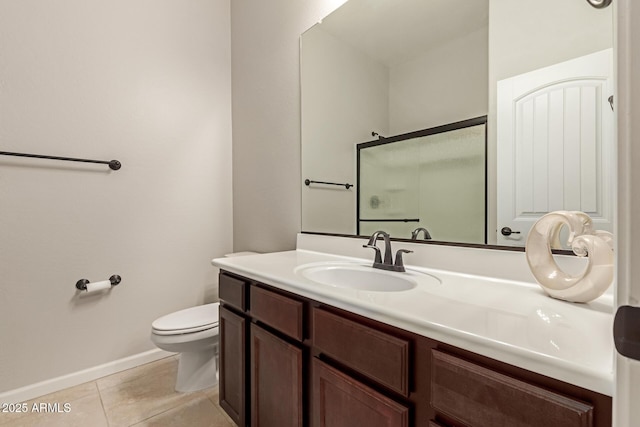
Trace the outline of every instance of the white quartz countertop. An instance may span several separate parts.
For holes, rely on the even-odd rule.
[[[441,285],[421,285],[402,292],[375,292],[336,287],[317,283],[308,279],[299,272],[312,265],[343,263],[371,266],[371,260],[329,254],[298,249],[293,251],[214,259],[211,263],[221,269],[401,328],[415,333],[600,393],[611,396],[613,389],[613,341],[612,337],[613,313],[611,294],[605,295],[588,304],[569,303],[550,298],[535,284],[407,265],[408,273],[391,273],[400,275],[414,272],[427,273],[440,279]]]

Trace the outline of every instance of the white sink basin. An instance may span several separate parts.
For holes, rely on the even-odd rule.
[[[321,284],[336,287],[375,292],[398,292],[412,289],[421,284],[430,285],[440,285],[441,281],[437,278],[426,273],[410,270],[403,272],[395,272],[378,269],[358,264],[337,263],[333,264],[318,264],[304,265],[296,268],[295,272],[312,281]]]

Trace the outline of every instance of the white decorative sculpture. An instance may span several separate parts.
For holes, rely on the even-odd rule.
[[[536,280],[549,296],[560,299],[573,302],[588,302],[602,295],[613,282],[614,271],[613,239],[611,233],[593,229],[592,220],[587,214],[577,211],[555,211],[542,216],[532,227],[527,238],[525,251],[528,264]],[[584,272],[578,276],[572,276],[564,272],[555,261],[550,248],[560,248],[560,231],[563,225],[567,226],[569,231],[568,242],[576,255],[581,257],[588,256],[588,264]]]

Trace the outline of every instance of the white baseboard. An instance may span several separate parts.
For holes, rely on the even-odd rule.
[[[0,403],[18,403],[81,384],[147,363],[173,355],[174,353],[167,352],[159,349],[154,349],[149,351],[137,354],[73,373],[47,380],[9,391],[0,393]]]

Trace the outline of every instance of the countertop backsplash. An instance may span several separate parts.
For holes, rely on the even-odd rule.
[[[393,253],[402,248],[410,249],[414,253],[404,254],[405,264],[453,271],[466,274],[472,274],[503,279],[537,284],[527,263],[524,251],[501,250],[430,244],[403,242],[394,241],[392,245]],[[367,239],[299,233],[297,237],[297,249],[373,260],[373,251],[361,246],[367,243]],[[582,271],[587,265],[587,259],[568,255],[554,255],[556,261],[561,268],[570,273],[576,274]],[[613,296],[613,286],[606,291],[605,295]],[[382,242],[378,242],[379,247],[384,250]]]

